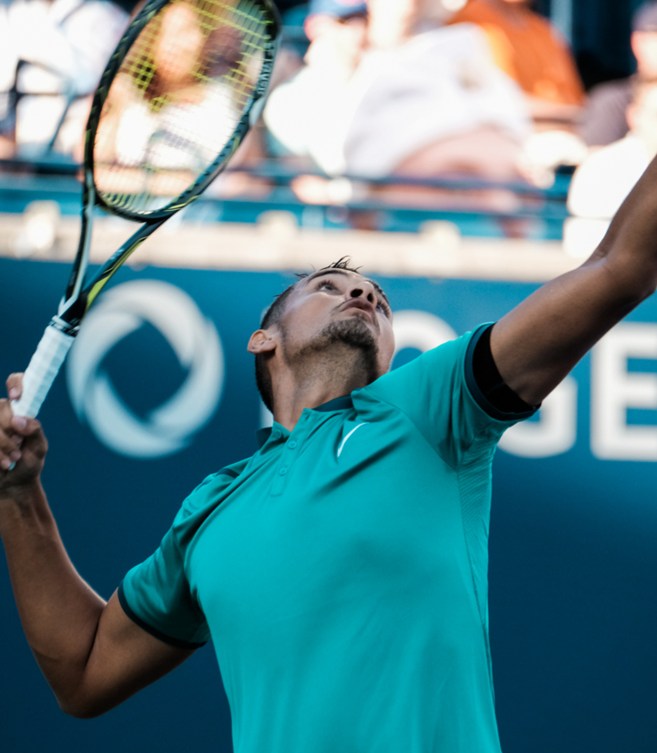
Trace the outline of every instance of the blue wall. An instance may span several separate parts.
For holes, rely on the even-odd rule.
[[[648,301],[592,356],[577,366],[568,384],[546,405],[542,416],[498,454],[491,545],[491,627],[500,729],[506,753],[654,752],[657,748],[657,470],[657,302]],[[126,570],[153,550],[184,496],[205,474],[254,450],[254,433],[262,419],[245,345],[263,306],[293,278],[282,274],[148,268],[137,272],[126,270],[87,322],[88,338],[75,344],[68,364],[77,363],[77,383],[65,367],[40,414],[52,444],[44,480],[74,563],[99,593],[108,597]],[[62,716],[33,662],[19,628],[5,568],[0,568],[0,750],[6,753],[152,751],[230,751],[230,728],[214,654],[206,647],[173,674],[98,720],[78,721]],[[534,285],[477,281],[380,278],[397,310],[406,310],[414,334],[426,333],[426,343],[496,318],[534,289]],[[1,374],[24,368],[66,282],[67,265],[0,259]],[[186,341],[198,330],[201,346],[176,356],[161,299],[175,293],[169,285],[189,296],[178,302],[188,319]],[[172,405],[166,426],[162,415],[152,412],[173,396],[182,399],[197,379],[214,379],[214,386],[198,393],[202,409],[191,423]],[[164,456],[137,457],[120,446],[139,431],[148,440],[166,435],[170,448]],[[104,377],[116,410],[103,409],[98,385]],[[211,353],[215,327],[222,347],[215,360],[204,360],[202,342]],[[101,348],[98,332],[115,333]],[[398,362],[413,355],[411,346],[398,355]],[[137,310],[132,294],[149,303]],[[126,421],[120,428],[111,423],[119,413]],[[157,286],[134,288],[152,280]]]

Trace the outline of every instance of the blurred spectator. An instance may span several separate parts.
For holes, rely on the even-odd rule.
[[[128,21],[127,13],[109,0],[5,0],[0,3],[0,156],[38,156],[51,150],[70,155],[80,145],[88,111],[88,95],[93,92],[101,73]]]
[[[623,138],[592,151],[576,170],[570,184],[568,198],[568,208],[573,217],[568,220],[564,240],[566,250],[575,255],[589,255],[601,239],[611,218],[657,152],[657,78],[646,80],[634,79],[631,100],[627,108],[626,116],[630,131]]]
[[[366,40],[365,4],[340,0],[311,0],[304,26],[309,43],[302,68],[290,80],[278,84],[271,92],[264,113],[264,121],[275,144],[274,149],[284,155],[305,159],[306,166],[314,166],[329,174],[342,174],[345,169],[343,147],[345,135],[356,105],[360,99],[363,84],[356,75]]]
[[[373,177],[400,175],[429,178],[450,175],[471,176],[500,181],[518,179],[522,176],[518,165],[523,142],[530,132],[530,123],[521,92],[511,79],[496,68],[480,31],[472,26],[425,28],[422,23],[421,7],[417,0],[369,0],[368,53],[360,65],[368,82],[347,134],[345,156],[348,171]]]
[[[273,91],[265,111],[265,122],[275,138],[293,155],[310,157],[319,168],[330,175],[352,174],[367,178],[387,178],[395,175],[422,178],[464,175],[503,181],[521,178],[519,154],[531,126],[521,91],[493,62],[482,33],[473,27],[436,28],[436,18],[428,29],[420,0],[371,0],[366,6],[337,0],[313,0],[306,27],[311,42],[303,71]],[[326,201],[321,182],[303,181],[303,200]],[[420,195],[407,188],[400,196]]]
[[[640,6],[633,16],[630,40],[630,46],[636,60],[636,75],[599,84],[590,90],[578,129],[579,135],[588,146],[599,146],[609,144],[625,136],[629,129],[626,113],[632,98],[632,89],[636,78],[657,78],[657,2],[651,1]]]
[[[221,24],[213,27],[207,19],[203,0],[188,0],[165,5],[152,32],[140,35],[132,45],[119,73],[112,83],[95,139],[95,183],[104,191],[124,191],[134,184],[138,193],[145,186],[142,171],[132,169],[146,159],[151,169],[147,184],[149,193],[174,196],[182,192],[194,177],[208,168],[231,136],[242,114],[243,98],[250,94],[255,84],[250,74],[253,45],[249,47],[238,30]],[[217,180],[210,191],[216,195],[248,189],[249,177],[236,173]],[[231,161],[232,166],[244,166],[247,138]]]
[[[210,164],[231,135],[240,113],[238,104],[232,100],[232,91],[221,78],[235,69],[241,51],[238,41],[229,39],[224,33],[218,41],[216,36],[222,29],[209,34],[202,29],[203,17],[193,2],[180,2],[166,6],[160,15],[156,33],[140,36],[132,46],[128,62],[113,82],[96,137],[95,154],[98,163],[129,166],[138,163],[147,153],[153,168],[183,170],[188,167],[198,172]],[[219,62],[214,55],[203,54],[206,48],[215,49],[215,44],[226,54]],[[147,79],[140,71],[150,71]],[[217,69],[209,68],[208,59]]]
[[[517,82],[526,95],[536,127],[574,127],[585,98],[583,86],[572,52],[566,42],[546,18],[534,11],[530,0],[468,0],[463,8],[452,16],[448,23],[453,24],[466,22],[476,24],[485,32],[494,58],[499,67]]]
[[[441,27],[452,14],[441,0],[374,0],[367,0],[368,20],[368,47],[382,49],[398,46],[418,33]]]

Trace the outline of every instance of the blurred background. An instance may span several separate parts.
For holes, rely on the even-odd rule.
[[[532,3],[521,0],[313,0],[309,3],[278,2],[285,29],[270,96],[259,122],[225,173],[197,200],[148,240],[92,311],[41,413],[51,447],[44,483],[77,569],[107,598],[128,568],[152,552],[183,498],[205,475],[255,450],[254,432],[269,420],[258,398],[245,343],[270,300],[302,272],[346,256],[382,282],[396,311],[397,364],[457,334],[503,314],[544,281],[580,263],[594,248],[618,206],[657,149],[657,3],[556,0]],[[649,299],[608,335],[549,398],[535,419],[507,433],[496,457],[490,569],[490,619],[499,726],[505,753],[653,753],[657,748],[657,510],[657,302]],[[23,370],[62,293],[79,233],[81,141],[92,91],[135,6],[106,0],[1,0],[0,13],[0,374]],[[1,752],[231,751],[230,722],[214,653],[207,646],[174,673],[100,719],[79,721],[61,715],[22,638],[5,569],[0,569],[0,748]],[[127,222],[99,213],[94,229],[93,259],[105,259],[129,234]]]

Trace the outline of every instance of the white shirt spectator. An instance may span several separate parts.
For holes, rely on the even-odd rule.
[[[408,156],[441,139],[473,131],[484,126],[493,127],[507,134],[520,145],[531,134],[531,122],[524,98],[518,86],[494,65],[484,34],[471,23],[441,28],[418,34],[399,46],[371,53],[364,59],[359,75],[368,81],[347,131],[345,142],[345,162],[348,172],[373,177],[383,177],[392,173]]]
[[[512,80],[493,64],[484,36],[474,25],[464,24],[458,27],[444,27],[420,33],[398,46],[365,52],[354,71],[338,67],[308,65],[290,81],[280,85],[271,93],[264,115],[265,122],[272,135],[293,155],[309,157],[330,176],[348,173],[372,177],[388,176],[404,158],[437,140],[486,126],[497,128],[521,144],[531,131],[531,123],[522,93]]]
[[[0,119],[13,117],[7,93],[16,82],[21,94],[15,114],[15,137],[18,151],[30,154],[45,150],[65,113],[67,117],[56,144],[57,151],[71,152],[81,139],[88,106],[80,97],[92,93],[108,60],[128,22],[128,13],[109,0],[14,0],[0,3]],[[66,111],[67,105],[72,99],[74,104]]]
[[[567,252],[576,256],[589,255],[601,240],[612,217],[657,152],[657,83],[649,80],[636,84],[632,100],[627,109],[627,118],[631,130],[624,138],[592,151],[576,170],[570,183],[567,205],[572,217],[567,220],[564,231],[564,247]]]

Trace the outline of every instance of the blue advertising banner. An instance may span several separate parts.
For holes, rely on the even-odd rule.
[[[536,418],[506,434],[496,458],[490,569],[491,634],[499,724],[505,753],[654,752],[657,748],[657,581],[657,301],[647,301],[607,336],[547,401]],[[51,446],[43,479],[74,565],[97,591],[108,598],[127,570],[154,550],[184,497],[206,474],[255,451],[255,432],[266,419],[256,389],[246,343],[267,303],[295,278],[285,273],[151,268],[124,271],[92,311],[40,414]],[[9,753],[85,751],[128,753],[231,750],[230,720],[212,648],[203,648],[179,669],[101,718],[81,721],[63,716],[34,663],[20,629],[5,568],[0,568],[0,667],[0,750]],[[379,277],[396,311],[397,364],[481,322],[495,320],[536,288],[536,284],[467,280]],[[0,259],[1,374],[23,370],[57,302],[69,271],[65,264]]]

